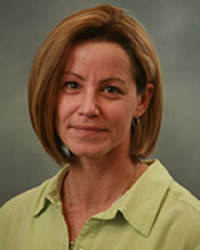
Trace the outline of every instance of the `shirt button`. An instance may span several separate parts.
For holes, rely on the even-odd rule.
[[[83,250],[83,248],[79,248],[79,250]]]

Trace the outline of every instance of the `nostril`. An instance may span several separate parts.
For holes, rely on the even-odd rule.
[[[87,104],[83,104],[83,102],[80,106],[79,110],[79,114],[82,115],[89,116],[87,117],[97,116],[99,113],[99,107],[95,104],[93,103],[92,105],[91,103],[86,105]]]
[[[96,116],[100,113],[99,110],[99,105],[97,104],[97,100],[95,92],[95,91],[96,90],[90,89],[89,90],[85,92],[80,100],[79,113],[80,115],[84,115],[90,117]]]

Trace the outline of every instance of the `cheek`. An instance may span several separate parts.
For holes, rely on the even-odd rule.
[[[58,97],[57,101],[56,110],[56,120],[60,121],[59,122],[64,120],[65,119],[70,116],[70,115],[73,111],[75,108],[76,102],[74,100],[70,101],[70,98],[65,98],[67,97],[63,94],[60,94]]]
[[[111,123],[112,126],[116,128],[118,133],[121,131],[122,132],[129,131],[131,127],[131,123],[133,118],[132,112],[125,107],[126,108],[119,107],[116,105],[115,107],[111,108],[109,108],[110,112],[107,112],[107,118]]]
[[[119,136],[126,137],[130,135],[131,131],[132,121],[136,110],[136,106],[134,101],[130,102],[125,101],[123,104],[119,105],[118,106],[115,102],[115,105],[109,107],[110,113],[110,115],[107,114],[108,119],[110,120],[112,124],[111,123],[114,139],[115,137],[119,138]]]
[[[63,100],[60,95],[59,95],[57,99],[56,108],[56,128],[58,131],[58,128],[62,119],[63,107],[64,105]]]
[[[59,135],[62,133],[62,129],[65,127],[63,126],[66,119],[67,116],[68,118],[69,107],[68,102],[67,102],[65,97],[61,94],[60,94],[57,99],[56,110],[56,130]]]
[[[136,109],[136,105],[134,101],[126,100],[122,101],[124,102],[115,103],[112,105],[107,106],[107,116],[111,118],[112,118],[112,120],[117,122],[119,121],[124,122],[130,124],[134,116],[134,114]]]

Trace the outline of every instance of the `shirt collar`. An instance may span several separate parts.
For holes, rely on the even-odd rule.
[[[152,228],[154,222],[169,188],[173,179],[168,173],[167,171],[157,159],[152,163],[145,161],[151,165],[148,168],[132,187],[117,201],[107,211],[99,213],[95,217],[100,219],[109,220],[114,219],[118,212],[122,213],[125,220],[133,227],[145,237],[148,236]],[[69,170],[69,165],[66,165],[51,179],[44,182],[41,187],[41,191],[38,196],[35,203],[34,217],[36,217],[43,213],[47,208],[50,203],[55,204],[61,203],[60,192],[63,180]]]
[[[50,203],[55,204],[57,204],[61,202],[61,196],[60,192],[64,178],[68,172],[69,170],[69,164],[67,164],[53,177],[50,179],[44,182],[40,187],[40,191],[37,198],[36,199],[35,204],[35,208],[33,214],[34,217],[36,217],[40,215],[41,213],[45,211]]]
[[[172,178],[158,160],[155,160],[153,164],[147,169],[143,176],[141,176],[129,192],[124,199],[120,205],[119,203],[119,209],[122,213],[127,221],[134,227],[139,231],[146,237],[148,236],[164,199],[171,184]]]
[[[150,166],[148,168],[132,187],[116,202],[114,203],[112,207],[105,212],[101,213],[94,217],[101,219],[110,220],[116,218],[118,211],[122,214],[125,220],[133,227],[145,237],[148,236],[152,228],[153,224],[160,209],[163,201],[172,182],[172,178],[167,171],[157,159],[151,163],[149,162]]]

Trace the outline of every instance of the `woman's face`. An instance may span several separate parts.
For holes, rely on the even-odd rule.
[[[78,157],[95,158],[102,157],[110,154],[117,155],[124,153],[128,154],[130,145],[131,129],[131,124],[134,117],[139,117],[142,113],[141,102],[142,98],[137,94],[135,81],[132,72],[130,58],[124,49],[117,44],[108,42],[85,42],[72,48],[69,58],[66,63],[64,71],[62,75],[57,102],[56,127],[59,137],[69,150]]]

